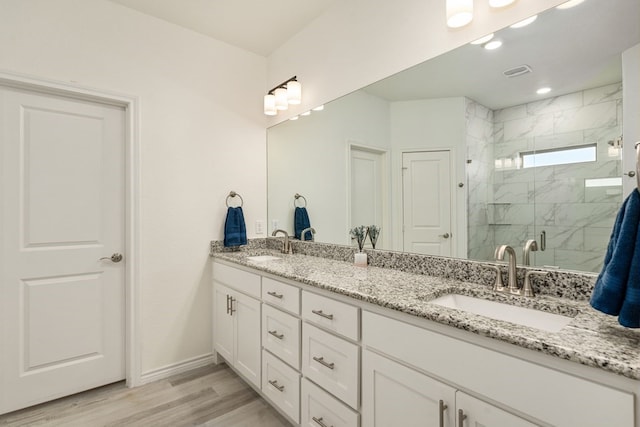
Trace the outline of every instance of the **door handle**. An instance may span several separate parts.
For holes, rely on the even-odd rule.
[[[628,173],[624,173],[624,175],[626,175],[630,177],[630,178],[634,178],[632,177],[636,176],[636,172],[634,171],[629,171]]]
[[[440,237],[444,237],[442,238],[447,239],[451,236],[450,235],[447,231],[447,233],[445,233],[441,235],[438,236]]]
[[[115,253],[108,257],[103,257],[99,259],[100,261],[105,260],[109,260],[113,262],[114,263],[118,263],[123,260],[123,255],[119,253]]]

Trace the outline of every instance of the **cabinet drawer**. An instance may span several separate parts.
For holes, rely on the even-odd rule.
[[[359,423],[359,414],[355,412],[306,378],[302,380],[301,426],[306,427],[358,427]]]
[[[233,288],[239,291],[259,299],[261,298],[261,279],[259,275],[254,274],[216,262],[213,262],[213,280]]]
[[[303,291],[302,298],[302,317],[307,320],[349,338],[357,341],[359,338],[359,308],[319,295]]]
[[[265,395],[296,423],[300,421],[299,411],[300,401],[300,374],[266,351],[263,351],[263,366],[262,371],[263,375],[262,382],[262,390]]]
[[[303,326],[302,369],[303,374],[353,408],[358,408],[359,398],[359,346],[305,323]]]
[[[283,283],[269,278],[263,277],[262,282],[262,298],[264,302],[298,315],[300,314],[300,289],[294,286]]]
[[[268,350],[296,369],[300,370],[300,345],[301,321],[291,315],[274,308],[267,305],[263,305],[262,316],[262,340],[264,348]]]

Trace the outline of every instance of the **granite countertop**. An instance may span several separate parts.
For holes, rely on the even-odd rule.
[[[386,268],[370,267],[356,267],[351,263],[298,254],[290,255],[266,249],[248,251],[212,253],[214,258],[246,266],[322,289],[430,320],[481,335],[582,364],[599,368],[634,379],[640,379],[640,331],[619,326],[615,317],[605,315],[591,308],[587,302],[543,295],[529,298],[499,294],[485,286],[453,279],[408,273]],[[565,315],[573,318],[569,325],[556,332],[549,332],[504,321],[496,320],[459,310],[447,308],[430,303],[433,299],[451,293],[478,297]],[[247,258],[256,255],[272,255],[281,259],[263,262],[254,262]]]

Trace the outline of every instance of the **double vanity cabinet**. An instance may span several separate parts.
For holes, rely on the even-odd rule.
[[[561,360],[557,366],[546,364],[544,356],[517,347],[511,354],[507,344],[404,313],[274,274],[263,266],[254,268],[247,262],[239,264],[215,258],[213,263],[214,315],[213,319],[214,351],[295,425],[319,427],[472,426],[512,427],[527,426],[595,426],[638,427],[635,420],[636,395],[626,386],[616,388],[616,380],[608,383],[607,378],[616,374],[595,375],[593,379],[564,368]]]

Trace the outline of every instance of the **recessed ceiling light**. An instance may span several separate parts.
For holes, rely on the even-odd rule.
[[[493,40],[483,45],[484,48],[488,50],[493,50],[498,48],[502,46],[502,41],[498,40]]]
[[[557,9],[561,9],[562,10],[571,8],[580,4],[585,0],[570,0],[556,7]]]
[[[512,28],[521,28],[526,26],[532,23],[537,19],[537,14],[526,19],[516,23],[510,26]]]
[[[314,111],[322,111],[324,109],[324,105],[321,105],[312,109]]]
[[[549,93],[551,90],[552,89],[548,87],[544,87],[539,89],[535,92],[540,95],[541,95]]]
[[[489,3],[490,7],[497,8],[505,7],[513,3],[514,3],[515,0],[489,0]]]
[[[493,32],[472,42],[469,44],[476,45],[480,45],[485,43],[491,40],[494,36]]]

